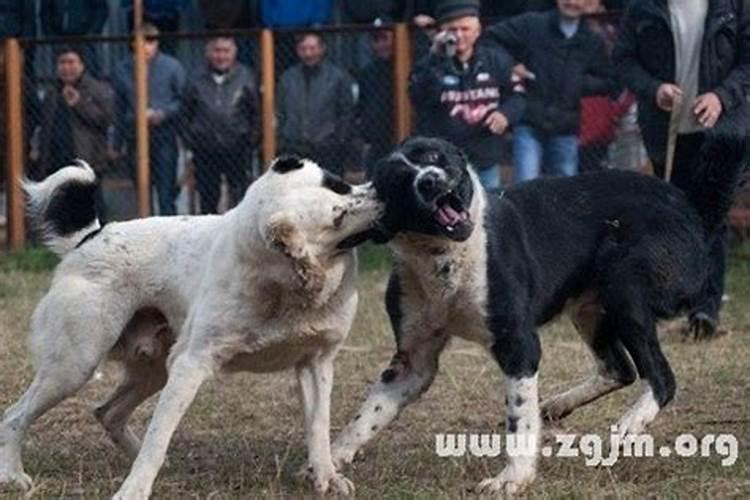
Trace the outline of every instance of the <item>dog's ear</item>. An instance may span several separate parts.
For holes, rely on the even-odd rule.
[[[272,215],[263,229],[262,234],[269,247],[279,251],[291,259],[292,266],[304,289],[314,294],[322,290],[325,283],[325,272],[314,255],[308,249],[304,235],[295,224],[292,214],[285,212],[279,212]]]
[[[262,231],[263,238],[269,247],[279,251],[291,258],[296,259],[301,257],[304,250],[305,242],[304,236],[294,222],[292,214],[285,212],[277,212],[270,216]]]

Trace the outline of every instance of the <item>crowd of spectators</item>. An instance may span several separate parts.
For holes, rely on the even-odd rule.
[[[625,1],[577,0],[459,0],[299,1],[145,0],[149,146],[156,213],[175,214],[178,185],[194,181],[202,214],[221,211],[238,202],[257,169],[257,149],[261,139],[257,49],[249,37],[213,36],[209,31],[260,27],[307,27],[339,22],[386,26],[393,21],[410,21],[416,28],[410,89],[416,132],[447,137],[464,147],[488,190],[500,189],[502,166],[512,165],[512,182],[525,181],[541,175],[567,175],[610,167],[609,155],[621,118],[634,114],[635,96],[619,83],[610,59]],[[342,175],[360,167],[369,171],[393,144],[393,31],[373,28],[354,44],[315,29],[277,38],[277,49],[287,43],[294,55],[278,62],[275,125],[279,151],[312,157],[325,167]],[[87,158],[97,170],[118,164],[133,177],[135,161],[133,59],[128,51],[104,66],[97,43],[89,41],[72,45],[54,45],[54,77],[45,79],[31,72],[26,82],[38,81],[26,103],[32,177],[47,175],[74,157]],[[132,0],[0,1],[0,21],[4,36],[53,37],[124,33],[132,28]],[[198,57],[187,58],[177,50],[180,42],[167,34],[185,29],[207,32]],[[32,43],[25,52],[27,69],[34,68]],[[608,10],[617,12],[618,16],[595,16]],[[190,176],[181,171],[191,165]]]

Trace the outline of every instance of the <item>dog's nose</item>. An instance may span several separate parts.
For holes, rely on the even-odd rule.
[[[433,171],[429,171],[420,174],[417,180],[417,188],[422,195],[427,198],[433,197],[447,190],[447,183],[444,178],[440,173]]]

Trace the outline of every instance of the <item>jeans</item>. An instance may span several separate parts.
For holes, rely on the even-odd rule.
[[[542,170],[542,160],[544,160],[544,173],[555,176],[572,176],[576,174],[578,169],[578,147],[576,135],[563,135],[545,136],[532,127],[522,125],[514,128],[513,141],[514,183],[535,179],[539,176]]]
[[[500,171],[498,165],[493,165],[487,167],[475,169],[483,188],[489,193],[494,193],[500,191],[501,185]]]
[[[178,194],[177,179],[178,148],[176,134],[172,131],[162,131],[151,129],[149,145],[149,157],[151,181],[156,190],[158,199],[158,216],[176,215],[176,206],[175,202]],[[136,178],[136,144],[132,140],[128,146],[129,162],[131,166],[134,183]],[[154,200],[152,200],[152,214],[155,206]]]

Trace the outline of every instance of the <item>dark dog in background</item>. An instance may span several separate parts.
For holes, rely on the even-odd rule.
[[[532,440],[531,454],[510,457],[503,472],[479,484],[478,492],[519,492],[535,478],[542,416],[558,420],[579,407],[642,378],[644,388],[639,398],[617,423],[621,438],[641,433],[675,394],[675,379],[657,339],[656,320],[678,316],[698,301],[708,278],[708,242],[726,217],[736,185],[748,160],[748,141],[736,134],[716,131],[707,140],[700,157],[703,179],[698,190],[687,194],[658,179],[630,172],[610,171],[565,178],[543,179],[516,186],[499,195],[486,195],[462,152],[443,139],[410,138],[380,164],[374,175],[375,190],[386,205],[381,238],[388,239],[396,259],[386,292],[386,304],[396,339],[397,352],[357,414],[334,443],[333,455],[338,467],[353,460],[354,454],[431,385],[438,368],[438,358],[452,335],[485,345],[505,374],[506,433]],[[598,363],[594,374],[583,383],[538,404],[537,373],[542,352],[536,329],[566,309]]]

